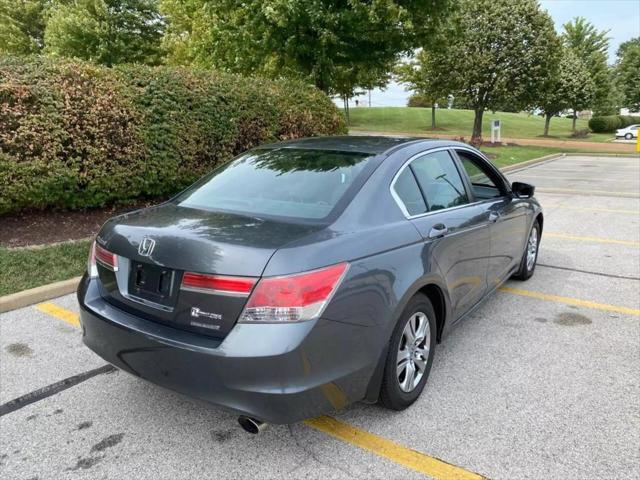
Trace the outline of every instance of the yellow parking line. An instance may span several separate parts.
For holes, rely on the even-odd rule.
[[[40,311],[50,315],[63,321],[75,327],[80,327],[79,316],[77,313],[68,310],[58,306],[52,303],[43,303],[36,306],[36,309],[40,310]]]
[[[330,417],[325,416],[304,421],[307,425],[320,431],[374,453],[389,460],[437,479],[466,480],[483,480],[485,477],[452,465],[433,457],[426,455],[342,422]],[[80,327],[78,314],[51,303],[43,303],[36,306],[38,310],[64,321],[75,327]]]
[[[341,440],[371,452],[408,468],[437,479],[458,480],[481,480],[486,478],[478,474],[450,464],[438,459],[401,445],[328,416],[324,416],[313,419],[307,420],[304,422],[309,426]]]
[[[509,287],[503,286],[499,290],[503,292],[549,301],[599,310],[610,312],[640,316],[640,309],[619,306],[578,299],[574,298],[555,295]]]
[[[560,233],[548,232],[544,232],[543,236],[554,238],[559,238],[563,239],[581,241],[598,243],[615,244],[638,247],[640,247],[640,242],[635,241],[621,240],[598,237],[590,237],[578,236]]]
[[[616,197],[631,198],[640,198],[640,194],[633,192],[608,191],[604,190],[596,190],[590,189],[586,190],[553,188],[537,187],[535,192],[550,193],[565,193],[574,194],[595,195]]]

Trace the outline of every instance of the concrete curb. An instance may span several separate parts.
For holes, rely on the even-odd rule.
[[[77,288],[81,277],[74,277],[74,278],[45,285],[8,295],[0,297],[0,313],[3,313],[64,295],[74,292]]]
[[[526,169],[539,164],[555,160],[559,158],[572,156],[609,157],[629,157],[629,154],[619,153],[595,153],[591,154],[571,152],[561,152],[552,154],[511,165],[499,168],[500,171],[504,173],[510,173]]]
[[[527,168],[531,166],[550,161],[560,158],[567,154],[561,153],[556,153],[529,160],[512,165],[507,166],[499,168],[500,172],[507,173],[512,172]]]

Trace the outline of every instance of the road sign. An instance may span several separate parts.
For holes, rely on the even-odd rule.
[[[496,119],[491,121],[491,143],[501,143],[501,120]]]

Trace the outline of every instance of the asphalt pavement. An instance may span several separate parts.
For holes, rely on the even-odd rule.
[[[241,431],[233,414],[152,385],[119,371],[96,371],[106,363],[82,345],[76,316],[78,309],[74,294],[0,315],[0,476],[4,479],[71,479],[304,478],[410,479],[419,478],[564,479],[640,479],[640,161],[638,157],[571,156],[550,161],[508,174],[510,179],[534,183],[546,215],[538,269],[528,282],[509,281],[438,345],[430,379],[420,399],[404,412],[392,412],[375,405],[355,404],[322,420],[286,426],[271,426],[258,436]],[[29,401],[17,406],[10,401],[22,397]]]

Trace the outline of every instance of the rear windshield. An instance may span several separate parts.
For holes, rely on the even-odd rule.
[[[271,150],[254,150],[223,166],[197,183],[178,197],[177,201],[180,206],[233,212],[257,216],[261,215],[312,220],[326,219],[343,197],[348,197],[347,193],[361,184],[364,170],[371,155],[357,153],[285,148]]]

